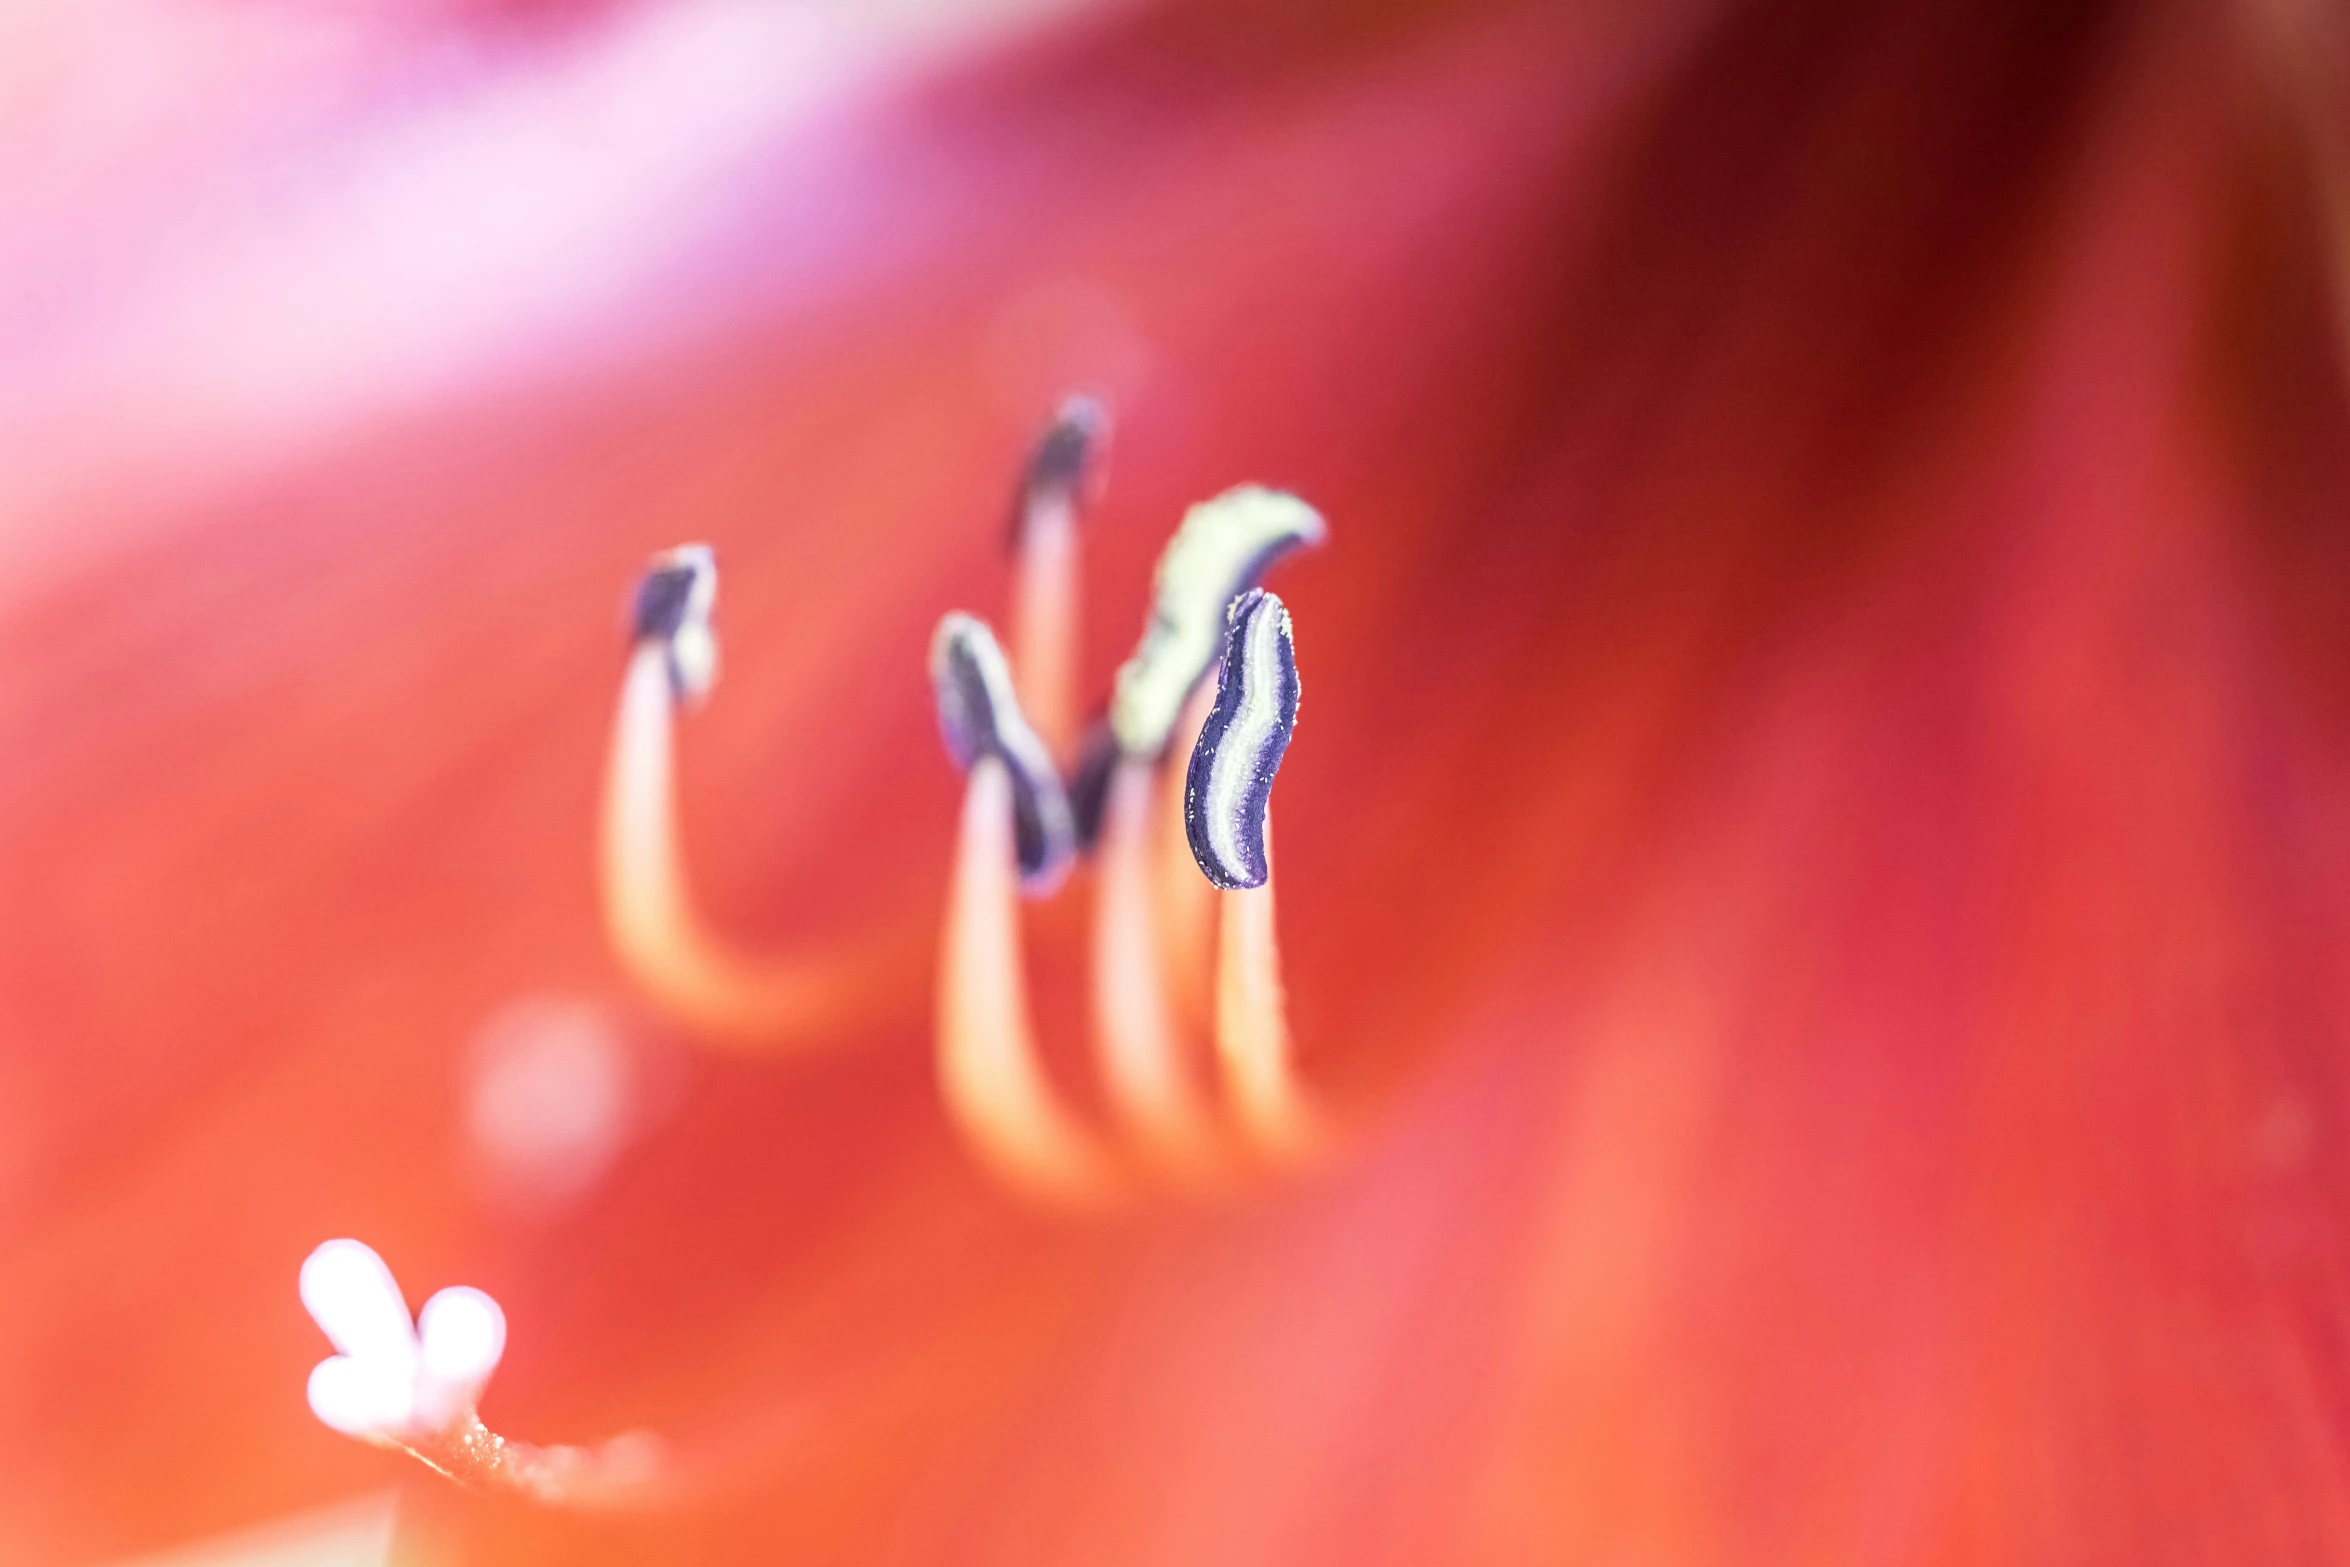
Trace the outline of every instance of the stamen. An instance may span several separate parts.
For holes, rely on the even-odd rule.
[[[1136,757],[1161,755],[1186,702],[1217,654],[1231,600],[1253,586],[1277,559],[1301,545],[1321,542],[1327,532],[1321,516],[1294,495],[1244,485],[1190,509],[1155,572],[1152,618],[1134,655],[1118,671],[1110,719],[1122,750]]]
[[[1289,617],[1279,598],[1254,588],[1232,603],[1224,640],[1218,696],[1192,753],[1187,773],[1185,815],[1188,840],[1201,869],[1216,887],[1232,890],[1262,887],[1271,872],[1265,837],[1271,786],[1294,730],[1299,691]]]
[[[1218,1055],[1240,1127],[1258,1149],[1279,1158],[1301,1158],[1320,1145],[1319,1122],[1295,1081],[1276,937],[1269,810],[1270,789],[1294,731],[1300,695],[1289,616],[1277,596],[1253,589],[1234,602],[1228,619],[1217,696],[1192,753],[1186,775],[1186,829],[1192,852],[1209,881],[1222,889],[1214,1026]]]
[[[1075,832],[1066,796],[1049,753],[1025,717],[1000,647],[985,622],[957,611],[944,616],[932,640],[930,666],[942,737],[955,763],[968,770],[985,757],[1003,762],[1012,789],[1012,816],[1022,888],[1029,896],[1041,896],[1057,888],[1075,853]]]
[[[600,837],[600,878],[607,935],[618,959],[638,986],[668,1012],[707,1037],[771,1048],[807,1043],[839,1032],[865,993],[861,962],[845,954],[813,954],[789,961],[760,960],[734,952],[707,929],[691,893],[676,822],[673,732],[677,705],[705,698],[715,678],[719,654],[710,619],[716,593],[716,567],[707,546],[690,545],[655,556],[636,594],[633,618],[635,643],[622,681],[607,766]]]
[[[380,1257],[359,1241],[338,1238],[316,1248],[301,1269],[300,1295],[308,1311],[340,1352],[315,1366],[308,1382],[308,1401],[319,1420],[346,1436],[403,1451],[465,1486],[511,1492],[546,1505],[592,1507],[639,1505],[651,1498],[658,1471],[657,1444],[642,1434],[618,1438],[600,1448],[544,1447],[508,1441],[485,1428],[474,1407],[503,1353],[505,1316],[492,1297],[469,1287],[446,1288],[431,1298],[413,1326],[395,1281]]]
[[[1074,732],[1079,603],[1079,513],[1090,492],[1098,487],[1109,431],[1108,411],[1092,398],[1069,398],[1033,454],[1024,477],[1013,526],[1015,561],[1012,664],[1022,705],[1052,754],[1065,756]]]
[[[937,1023],[941,1090],[949,1112],[979,1156],[1013,1187],[1051,1204],[1096,1209],[1120,1200],[1126,1186],[1104,1148],[1062,1105],[1043,1071],[1028,1002],[1020,946],[1019,901],[1015,884],[1015,776],[997,755],[979,754],[970,766],[942,940]]]
[[[1093,954],[1093,1016],[1100,1073],[1127,1142],[1156,1172],[1195,1188],[1220,1182],[1227,1169],[1221,1137],[1184,1068],[1185,1037],[1215,1034],[1249,1140],[1277,1154],[1304,1146],[1309,1115],[1287,1076],[1288,1051],[1268,902],[1217,929],[1218,888],[1266,886],[1270,867],[1263,812],[1297,702],[1285,611],[1253,590],[1257,577],[1285,552],[1324,537],[1322,519],[1296,497],[1245,486],[1192,509],[1158,564],[1151,624],[1120,674],[1108,719],[1088,737],[1072,786],[1063,791],[1049,751],[1021,713],[1030,684],[1019,686],[987,626],[965,614],[947,616],[932,643],[931,666],[947,748],[970,772],[942,955],[939,1033],[941,1085],[952,1114],[981,1157],[1011,1184],[1053,1202],[1096,1206],[1131,1195],[1129,1175],[1056,1094],[1041,1065],[1021,967],[1014,865],[1030,892],[1050,889],[1079,842],[1100,851]],[[1213,854],[1196,856],[1179,782],[1160,764],[1179,725],[1188,736],[1211,723],[1215,695],[1199,688],[1222,647],[1229,606],[1246,596],[1235,622],[1260,633],[1237,632],[1230,657],[1260,666],[1231,677],[1232,704],[1203,753],[1202,795],[1242,829],[1207,836]],[[1084,463],[1057,448],[1055,436],[1033,463],[1020,544],[1037,496],[1065,496]],[[1041,526],[1068,531],[1072,513],[1044,507]],[[1209,866],[1212,885],[1193,880],[1187,859]],[[1034,598],[1023,598],[1021,636],[1030,635]]]
[[[1180,1044],[1182,1029],[1167,992],[1154,892],[1156,847],[1151,827],[1159,782],[1153,763],[1129,758],[1118,761],[1108,775],[1097,866],[1093,967],[1095,1028],[1098,1059],[1109,1101],[1140,1151],[1157,1168],[1191,1187],[1217,1180],[1223,1163],[1208,1112],[1185,1069]]]

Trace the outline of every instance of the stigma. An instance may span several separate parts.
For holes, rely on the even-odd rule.
[[[391,1271],[376,1251],[347,1237],[326,1242],[314,1250],[300,1270],[299,1293],[304,1306],[338,1352],[312,1369],[307,1400],[319,1421],[345,1436],[402,1451],[469,1488],[505,1491],[549,1506],[607,1506],[633,1503],[647,1495],[658,1466],[650,1437],[620,1437],[598,1449],[535,1446],[506,1440],[483,1426],[475,1407],[506,1346],[506,1320],[497,1302],[481,1290],[459,1285],[436,1292],[413,1321]]]
[[[502,1355],[505,1331],[503,1315],[494,1300],[476,1289],[445,1290],[432,1298],[419,1322],[413,1323],[390,1271],[373,1250],[354,1240],[338,1239],[319,1245],[302,1266],[298,1290],[305,1306],[339,1353],[315,1366],[307,1393],[312,1410],[328,1427],[357,1438],[395,1442],[430,1436],[447,1428],[476,1398]]]

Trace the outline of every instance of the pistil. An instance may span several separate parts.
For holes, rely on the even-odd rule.
[[[486,1293],[465,1287],[446,1288],[431,1298],[413,1323],[389,1269],[372,1249],[355,1240],[337,1239],[317,1247],[301,1270],[300,1295],[314,1320],[340,1352],[316,1366],[309,1381],[308,1400],[319,1420],[347,1436],[405,1453],[466,1487],[510,1493],[550,1507],[631,1508],[656,1500],[662,1483],[658,1444],[646,1435],[625,1436],[593,1449],[509,1441],[486,1428],[475,1406],[503,1352],[504,1313]]]

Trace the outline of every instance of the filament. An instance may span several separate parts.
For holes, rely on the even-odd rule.
[[[1163,768],[1162,803],[1156,815],[1157,931],[1166,987],[1178,1026],[1204,1038],[1213,1027],[1212,994],[1218,904],[1216,891],[1199,870],[1188,838],[1183,805],[1184,774],[1181,768]],[[1190,696],[1171,735],[1171,755],[1189,755],[1215,701],[1215,683],[1207,682]]]
[[[1012,617],[1012,668],[1020,705],[1040,737],[1056,758],[1069,756],[1076,726],[1076,667],[1080,617],[1077,500],[1072,488],[1057,486],[1031,492],[1025,500],[1016,553]]]
[[[1094,1020],[1098,1060],[1108,1100],[1138,1150],[1155,1168],[1189,1186],[1213,1182],[1222,1163],[1207,1108],[1186,1072],[1181,1044],[1186,1032],[1168,996],[1154,875],[1161,846],[1153,834],[1154,816],[1180,818],[1180,813],[1160,807],[1158,770],[1148,761],[1121,757],[1110,772],[1098,844],[1094,947]],[[1188,863],[1179,870],[1187,885],[1200,882]]]
[[[951,879],[942,945],[938,997],[938,1065],[942,1094],[950,1115],[978,1155],[1007,1183],[1033,1197],[1065,1207],[1098,1209],[1120,1199],[1125,1183],[1104,1147],[1066,1110],[1044,1073],[1027,998],[1021,951],[1018,881],[1013,838],[1011,779],[1000,759],[981,755],[969,772]]]
[[[1295,1078],[1275,926],[1274,884],[1269,869],[1263,886],[1217,894],[1220,916],[1215,998],[1217,1052],[1234,1120],[1256,1151],[1281,1162],[1310,1157],[1324,1142],[1319,1117]]]
[[[759,960],[734,951],[709,931],[696,908],[685,871],[676,821],[673,730],[676,701],[668,652],[660,641],[644,640],[633,648],[622,680],[608,761],[601,828],[600,875],[606,931],[623,968],[651,999],[686,1025],[720,1040],[786,1048],[815,1042],[850,1020],[862,990],[857,966],[841,954],[818,954],[795,960]]]

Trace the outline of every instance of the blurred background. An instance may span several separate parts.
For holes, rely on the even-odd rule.
[[[79,1563],[2317,1563],[2350,1549],[2350,335],[2350,28],[2325,0],[17,0],[0,6],[0,1562]],[[1329,518],[1329,545],[1280,567],[1307,697],[1280,787],[1281,929],[1299,1068],[1344,1138],[1310,1174],[1079,1220],[1007,1191],[959,1140],[933,1082],[931,957],[959,809],[923,666],[941,612],[1004,613],[1006,513],[1036,434],[1072,390],[1115,408],[1116,453],[1083,527],[1083,700],[1097,705],[1145,618],[1152,561],[1186,505],[1246,480],[1295,489]],[[681,839],[710,922],[751,951],[902,934],[870,1014],[783,1050],[709,1040],[640,993],[605,942],[594,834],[632,584],[650,553],[692,539],[719,552],[725,677],[679,733]],[[329,1349],[294,1289],[310,1248],[348,1234],[381,1251],[410,1297],[471,1283],[503,1303],[511,1337],[482,1417],[539,1443],[651,1431],[694,1484],[658,1508],[592,1515],[472,1492],[313,1418],[304,1379]],[[1027,922],[1049,1068],[1086,1114],[1084,878]]]

